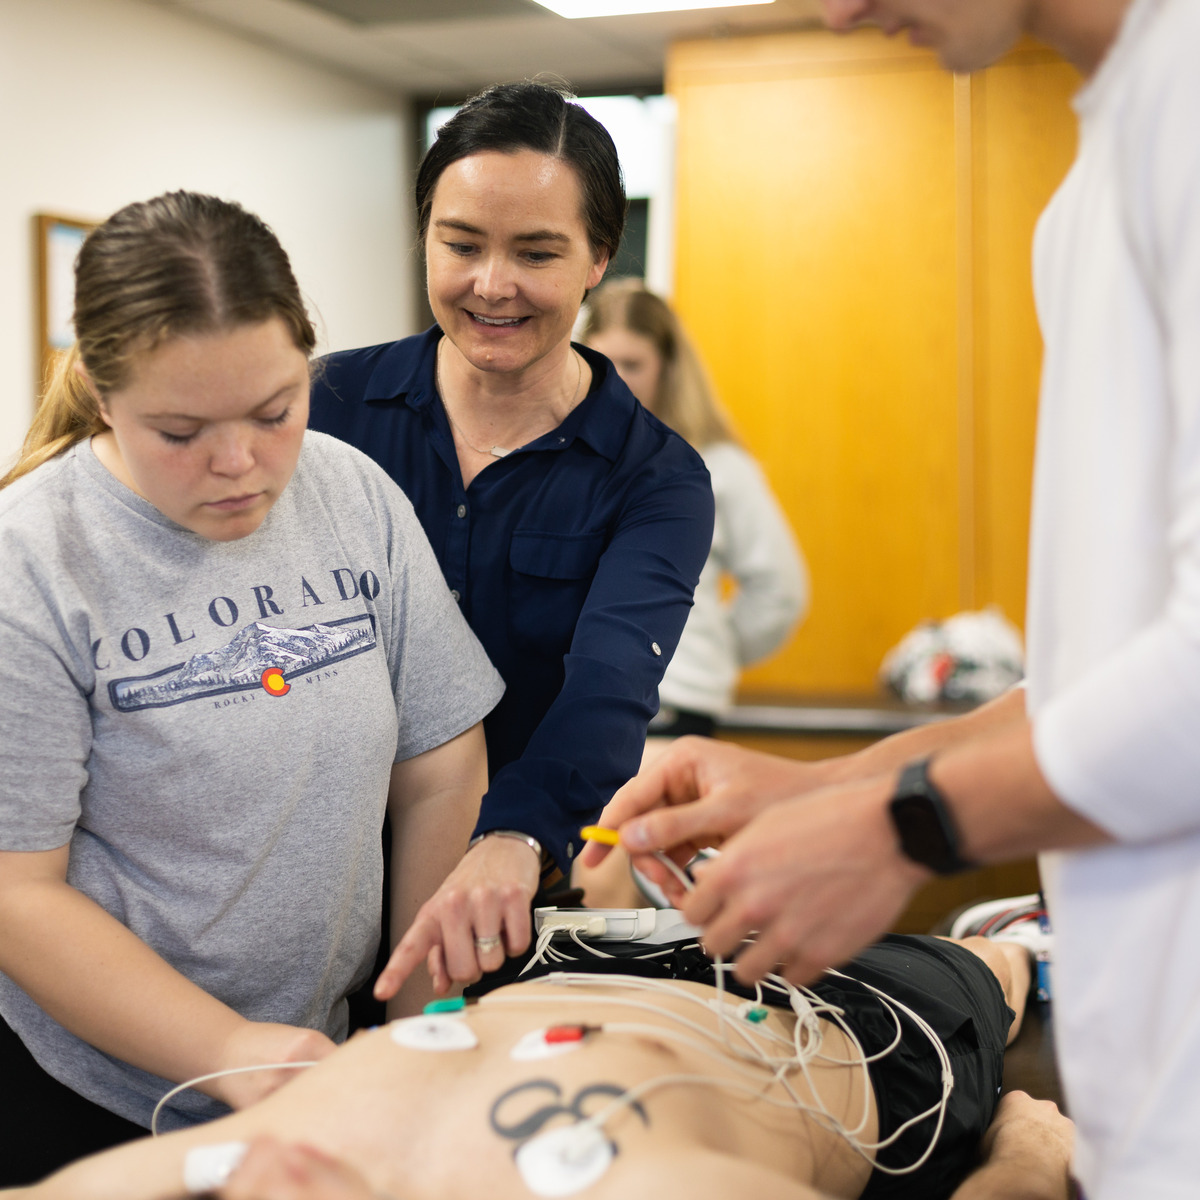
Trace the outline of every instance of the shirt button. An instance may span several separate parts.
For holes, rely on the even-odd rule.
[[[461,598],[460,593],[457,589],[451,589],[451,595],[455,602],[459,602]]]
[[[459,518],[465,518],[467,511],[465,504],[460,504],[457,508],[456,512]]]
[[[661,656],[662,652],[660,647],[657,642],[651,642],[651,648],[653,652],[657,656]]]
[[[566,846],[566,851],[568,858],[573,857],[575,852],[573,842],[568,842]]]

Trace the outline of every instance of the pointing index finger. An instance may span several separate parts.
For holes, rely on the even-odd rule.
[[[396,994],[412,972],[427,956],[432,948],[441,944],[440,929],[435,921],[415,923],[397,945],[375,984],[374,995],[377,1000],[388,1000]]]

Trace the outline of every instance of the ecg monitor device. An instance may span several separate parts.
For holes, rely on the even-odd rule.
[[[701,930],[686,923],[678,911],[673,909],[659,910],[650,907],[633,909],[599,909],[543,907],[534,910],[535,930],[539,935],[546,929],[561,930],[561,937],[575,936],[585,940],[626,942],[643,941],[655,944],[686,940],[698,937]]]
[[[653,932],[655,925],[655,912],[654,908],[634,909],[596,909],[547,907],[534,910],[536,932],[540,933],[548,928],[562,931],[564,937],[572,931],[578,936],[589,940],[634,941]]]

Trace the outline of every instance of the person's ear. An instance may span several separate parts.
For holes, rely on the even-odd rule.
[[[589,291],[600,284],[611,258],[607,252],[602,252],[595,257],[591,268],[588,274],[585,289]]]
[[[95,401],[99,415],[102,421],[111,428],[112,424],[105,400],[95,386],[85,366],[82,361],[76,361],[73,368],[87,390]]]

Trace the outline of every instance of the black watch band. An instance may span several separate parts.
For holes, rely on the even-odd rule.
[[[929,868],[939,875],[949,875],[971,869],[976,865],[960,856],[957,829],[941,792],[929,778],[929,757],[908,764],[902,771],[895,791],[889,805],[890,816],[904,854],[911,860]]]

